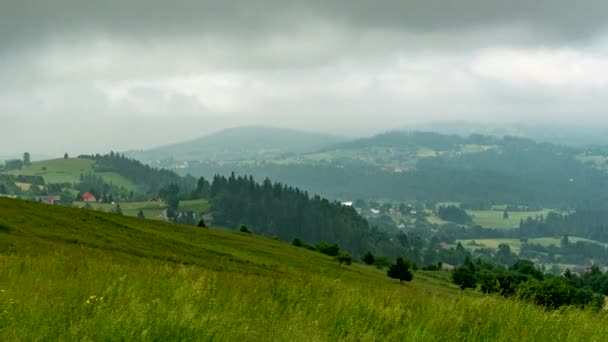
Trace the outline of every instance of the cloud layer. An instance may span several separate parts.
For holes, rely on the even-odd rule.
[[[450,2],[436,0],[416,1],[390,1],[343,0],[327,1],[247,0],[202,1],[118,0],[87,2],[76,0],[22,0],[0,5],[0,119],[6,131],[0,138],[0,155],[26,149],[54,154],[71,148],[80,151],[139,148],[187,139],[223,127],[244,124],[269,124],[343,133],[363,134],[403,126],[414,121],[468,119],[488,121],[546,120],[559,121],[602,121],[608,96],[608,37],[603,13],[608,11],[607,1],[498,1],[466,0]]]

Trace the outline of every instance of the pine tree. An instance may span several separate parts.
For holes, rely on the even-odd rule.
[[[139,218],[145,218],[145,217],[144,213],[142,209],[140,209],[137,216]]]

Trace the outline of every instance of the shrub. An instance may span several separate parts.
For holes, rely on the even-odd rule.
[[[381,269],[386,268],[391,266],[391,263],[387,256],[380,256],[375,258],[374,264],[377,268]]]
[[[460,266],[453,271],[452,276],[452,280],[455,284],[459,285],[462,290],[469,288],[476,288],[477,282],[477,278],[475,273],[470,267],[466,266]]]
[[[241,232],[245,233],[250,234],[252,233],[246,225],[242,225],[239,230]]]
[[[528,280],[527,276],[519,273],[511,272],[495,272],[485,271],[478,277],[481,285],[481,291],[484,293],[498,293],[503,296],[507,297],[515,294],[519,285]]]
[[[402,258],[397,258],[396,263],[390,266],[387,272],[387,275],[392,278],[401,280],[400,282],[404,280],[410,282],[413,278],[413,274],[410,270],[410,262],[406,261]]]
[[[353,260],[353,257],[349,253],[344,251],[340,251],[336,257],[336,258],[339,262],[339,263],[341,266],[343,262],[344,263],[347,265],[351,265]]]
[[[375,261],[375,258],[371,251],[368,251],[365,255],[362,260],[368,265],[373,265]]]
[[[207,228],[206,224],[203,219],[201,219],[198,224],[197,226],[203,228]]]
[[[326,241],[320,241],[316,246],[316,250],[324,254],[331,256],[336,256],[339,254],[340,250],[339,246],[337,244],[333,244],[329,245]]]
[[[291,244],[294,246],[299,247],[304,247],[304,245],[305,245],[301,239],[296,237],[296,238],[293,239]]]
[[[553,277],[543,281],[532,279],[520,285],[517,290],[517,294],[518,298],[543,306],[549,309],[556,309],[564,305],[574,304],[575,295],[577,290],[573,286],[569,284],[565,278],[559,277]]]

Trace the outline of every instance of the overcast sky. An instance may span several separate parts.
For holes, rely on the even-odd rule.
[[[318,0],[300,1],[278,0],[114,0],[94,1],[72,0],[0,0],[0,155],[27,150],[39,153],[75,153],[142,148],[193,138],[224,127],[257,124],[281,126],[346,134],[368,134],[427,120],[480,120],[490,122],[550,122],[604,124],[608,102],[608,0],[508,0],[419,0]]]

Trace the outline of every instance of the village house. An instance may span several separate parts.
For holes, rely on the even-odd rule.
[[[82,197],[84,202],[91,203],[97,202],[97,201],[96,197],[92,194],[88,192],[87,192],[82,195]]]
[[[36,197],[36,200],[39,202],[51,205],[54,205],[61,201],[61,197],[60,196],[56,196],[50,195],[48,196],[40,196]]]

